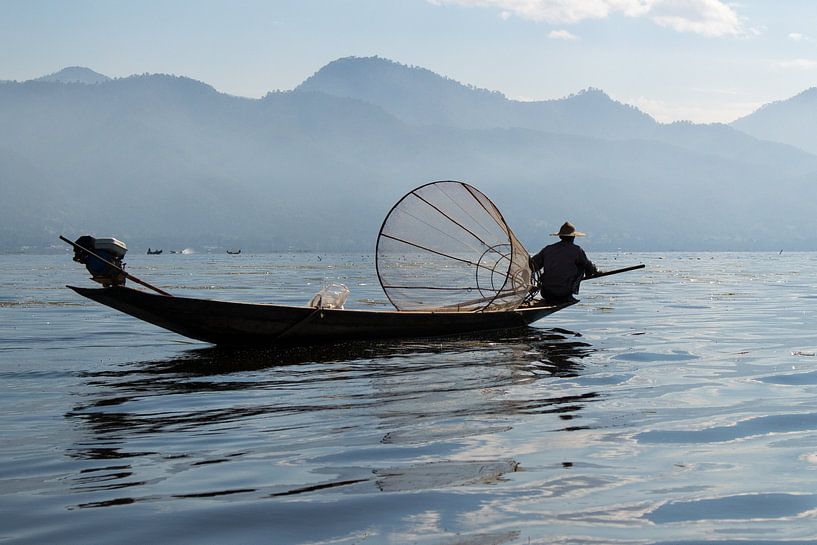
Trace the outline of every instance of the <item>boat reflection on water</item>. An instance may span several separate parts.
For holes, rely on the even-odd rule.
[[[466,397],[468,393],[563,378],[578,377],[583,369],[583,360],[593,354],[593,347],[577,333],[561,329],[531,329],[509,333],[495,333],[456,338],[394,342],[358,342],[329,346],[264,349],[234,349],[213,347],[191,350],[171,359],[125,364],[123,369],[84,373],[100,397],[89,402],[85,399],[66,416],[85,420],[96,431],[136,431],[143,427],[157,432],[181,417],[172,403],[164,407],[173,417],[112,409],[116,407],[131,409],[130,402],[152,396],[183,394],[187,396],[207,394],[208,402],[217,392],[234,393],[269,392],[269,396],[254,397],[254,410],[245,401],[233,405],[225,398],[217,415],[200,403],[184,417],[187,424],[213,425],[218,418],[232,420],[254,414],[341,409],[386,407],[405,396],[426,396],[445,392]],[[542,399],[496,400],[483,399],[481,404],[466,403],[474,414],[489,414],[540,411],[557,408],[574,398],[548,397],[546,388],[539,388]],[[427,416],[428,406],[417,402],[416,416]],[[592,399],[597,393],[588,391],[582,398]],[[339,401],[358,399],[352,406]],[[130,424],[120,420],[136,417]],[[359,401],[364,392],[367,400]],[[462,415],[461,409],[451,408]]]
[[[529,328],[507,332],[494,332],[436,339],[421,339],[398,341],[354,342],[325,345],[243,349],[214,346],[191,350],[171,359],[139,363],[137,368],[122,374],[159,374],[178,373],[204,376],[269,369],[276,367],[310,364],[368,364],[374,374],[379,360],[397,357],[407,358],[407,372],[413,369],[413,357],[423,357],[426,364],[433,364],[426,357],[487,351],[486,353],[509,352],[515,356],[513,360],[498,363],[539,363],[540,369],[554,376],[576,376],[581,368],[581,360],[592,352],[591,345],[583,341],[580,334],[569,330]],[[480,364],[489,363],[479,358],[473,363]]]
[[[518,467],[506,450],[485,458],[487,450],[476,445],[496,442],[496,437],[529,419],[549,418],[544,430],[569,431],[580,427],[563,425],[600,395],[588,389],[563,387],[582,374],[585,362],[595,351],[578,333],[557,329],[530,329],[511,333],[407,342],[353,343],[331,347],[264,350],[233,350],[215,347],[189,351],[173,359],[126,364],[123,368],[85,374],[90,388],[67,416],[81,436],[66,453],[83,467],[76,481],[77,507],[100,507],[160,498],[175,501],[196,497],[248,494],[269,498],[299,493],[322,494],[327,488],[345,487],[344,492],[360,492],[450,488],[485,482],[487,469],[493,480]],[[212,464],[221,464],[215,483],[211,473],[197,479],[175,477],[183,469],[198,473]],[[325,475],[316,484],[314,474]]]

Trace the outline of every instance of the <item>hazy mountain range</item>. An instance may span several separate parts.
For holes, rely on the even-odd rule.
[[[816,88],[767,106],[729,125],[661,124],[636,108],[617,102],[600,90],[591,88],[559,100],[528,102],[511,101],[501,94],[462,84],[429,71],[377,58],[339,58],[290,91],[271,93],[258,100],[227,95],[186,77],[143,75],[114,79],[77,66],[27,82],[0,82],[0,251],[15,251],[24,246],[44,247],[55,243],[59,233],[72,237],[88,233],[117,236],[139,251],[146,247],[242,247],[248,250],[372,250],[380,224],[391,205],[412,188],[435,179],[456,179],[471,182],[494,200],[522,241],[535,251],[566,218],[591,235],[583,242],[588,249],[817,249],[817,220],[810,204],[817,201]]]

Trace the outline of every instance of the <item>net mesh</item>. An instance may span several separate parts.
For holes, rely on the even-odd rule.
[[[505,222],[500,212],[486,196],[468,184],[454,181],[441,181],[422,186],[405,195],[392,209],[384,221],[377,241],[376,262],[378,277],[386,295],[398,310],[475,311],[507,310],[518,307],[529,293],[531,286],[529,255]]]

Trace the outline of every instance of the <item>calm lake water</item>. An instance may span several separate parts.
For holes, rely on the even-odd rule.
[[[0,543],[41,544],[472,544],[817,543],[817,253],[592,254],[602,270],[645,262],[647,269],[584,283],[580,303],[512,335],[330,346],[319,349],[225,350],[183,338],[78,297],[63,285],[92,285],[84,269],[68,256],[0,256]],[[129,255],[129,271],[174,293],[242,301],[305,304],[325,283],[338,280],[351,288],[347,308],[386,306],[369,255]]]

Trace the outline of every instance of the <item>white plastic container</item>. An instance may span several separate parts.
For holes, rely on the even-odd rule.
[[[349,294],[349,290],[345,285],[341,284],[333,283],[320,290],[312,299],[309,304],[310,307],[322,309],[343,309],[343,306]]]
[[[115,256],[121,258],[125,256],[127,249],[125,243],[115,238],[96,238],[94,244],[94,249],[106,251]]]

